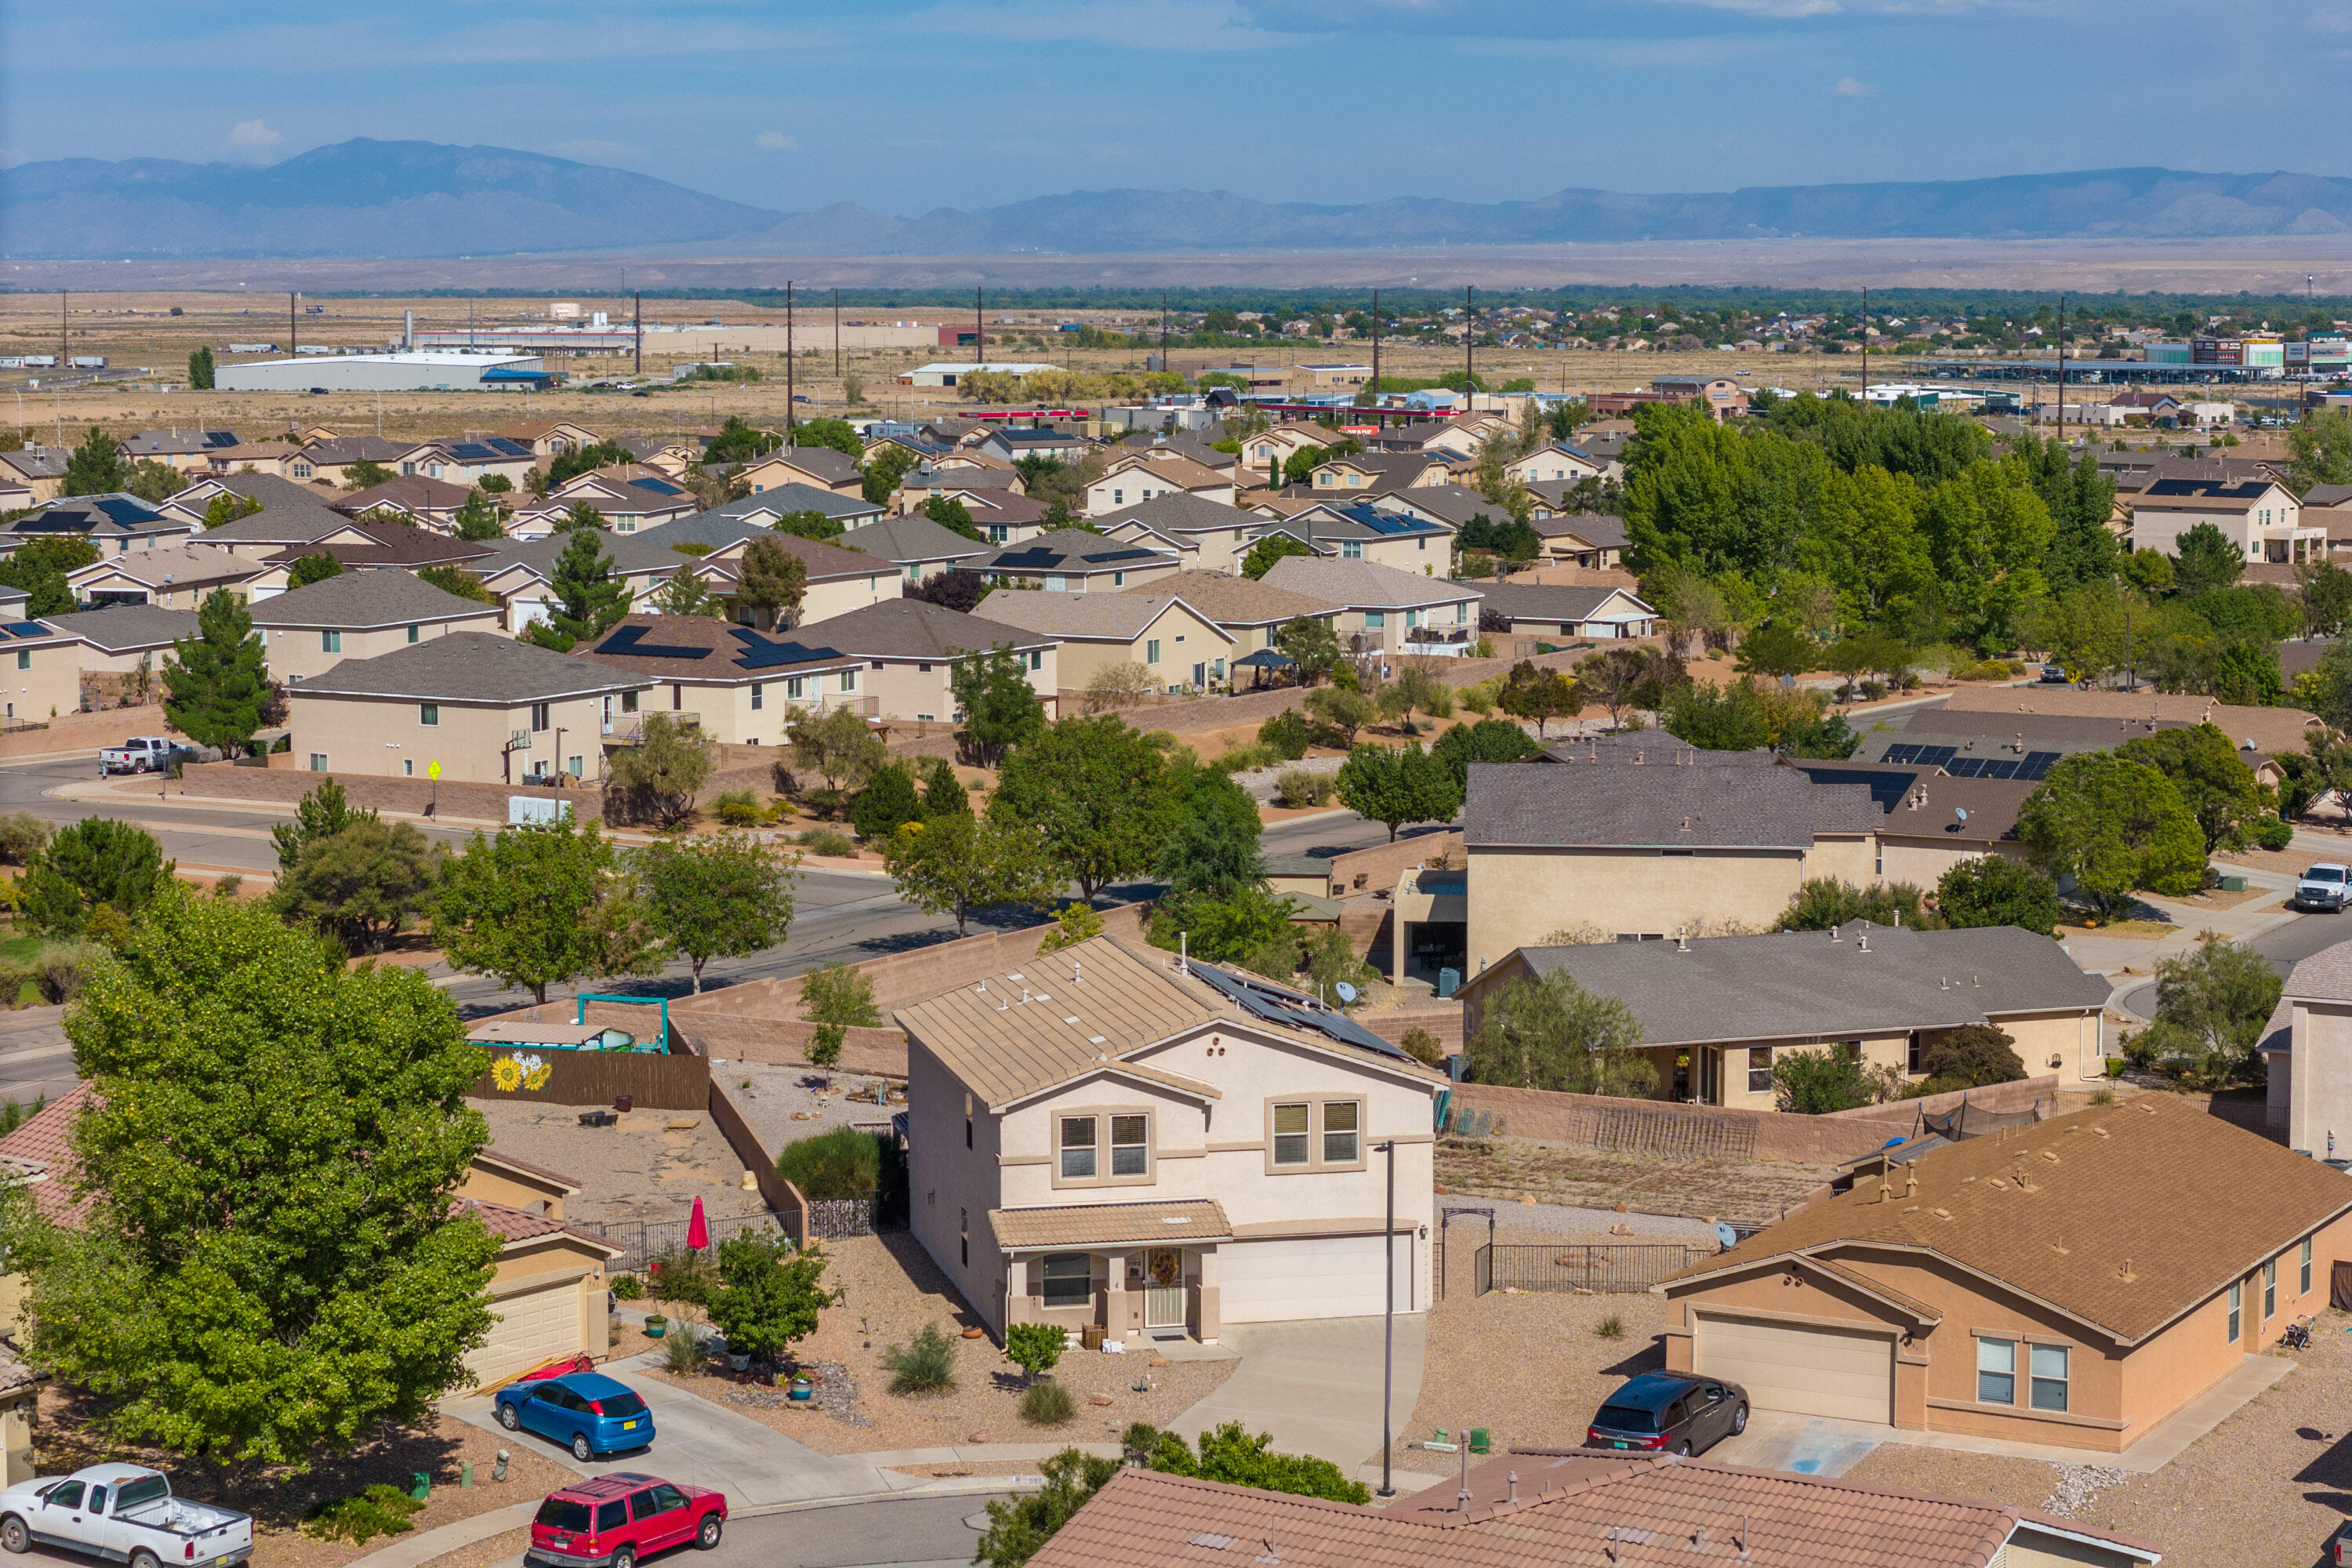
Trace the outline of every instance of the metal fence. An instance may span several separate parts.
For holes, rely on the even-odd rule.
[[[807,1230],[811,1239],[837,1239],[875,1234],[878,1227],[880,1195],[877,1191],[845,1197],[806,1200]]]
[[[1475,1272],[1478,1295],[1501,1287],[1528,1291],[1565,1291],[1582,1289],[1601,1294],[1639,1293],[1664,1278],[1713,1253],[1715,1248],[1702,1244],[1674,1242],[1599,1242],[1562,1244],[1489,1243],[1479,1247]]]
[[[609,1273],[644,1273],[653,1259],[686,1247],[689,1219],[667,1221],[566,1221],[567,1226],[622,1248],[622,1254],[608,1266]],[[747,1231],[772,1230],[788,1237],[792,1233],[782,1215],[771,1214],[707,1219],[711,1247]]]

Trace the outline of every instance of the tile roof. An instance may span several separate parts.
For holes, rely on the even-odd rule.
[[[1445,1481],[1430,1489],[1446,1501],[1416,1506],[1409,1498],[1380,1509],[1123,1468],[1031,1559],[1034,1568],[1213,1568],[1276,1563],[1286,1568],[1641,1568],[1673,1563],[1750,1568],[1988,1568],[2021,1530],[2032,1541],[2038,1524],[2154,1560],[2156,1548],[2106,1531],[1981,1500],[1944,1499],[1834,1479],[1730,1467],[1672,1456],[1596,1456],[1517,1452],[1486,1460],[1469,1473],[1469,1505],[1448,1509],[1457,1489]]]
[[[561,1220],[483,1199],[460,1196],[452,1201],[453,1215],[474,1215],[481,1220],[485,1227],[506,1246],[562,1235],[618,1258],[624,1248]]]
[[[0,1159],[30,1169],[36,1179],[32,1189],[37,1206],[49,1218],[57,1221],[78,1212],[81,1206],[72,1194],[80,1169],[72,1141],[74,1126],[83,1109],[95,1100],[95,1085],[87,1079],[30,1117],[0,1140]]]
[[[835,541],[839,546],[900,564],[949,561],[960,563],[992,551],[995,546],[960,534],[919,513],[887,518],[849,531]]]
[[[1133,542],[1111,539],[1076,528],[1046,531],[1021,543],[1005,546],[968,564],[976,571],[1017,574],[1084,574],[1173,564],[1177,559],[1171,552],[1150,548]]]
[[[867,657],[942,660],[1005,645],[1021,651],[1051,647],[1051,639],[982,616],[969,615],[919,599],[887,599],[821,621],[803,625],[793,633],[796,637]]]
[[[249,608],[256,626],[362,629],[499,616],[498,606],[454,595],[404,571],[360,571],[348,572],[259,601]]]
[[[199,618],[194,611],[167,609],[150,605],[117,605],[96,610],[43,617],[44,623],[60,634],[88,643],[90,647],[108,652],[131,651],[165,647],[178,639],[196,635]]]
[[[1437,605],[1483,598],[1482,591],[1447,580],[1423,576],[1364,560],[1335,559],[1291,555],[1276,563],[1262,580],[1283,589],[1347,607],[1388,609]]]
[[[1856,830],[1868,831],[1876,814],[1863,784],[1818,786],[1800,770],[1712,764],[1699,752],[1688,765],[1653,763],[1638,779],[1622,768],[1472,764],[1463,820],[1469,847],[1732,847],[1811,849],[1822,816],[1822,799],[1842,802]]]
[[[647,687],[649,680],[617,671],[604,671],[586,661],[492,633],[468,630],[452,632],[369,658],[348,658],[289,690],[297,700],[345,695],[508,705]]]
[[[1866,1274],[1882,1251],[1933,1253],[2086,1323],[2124,1345],[2138,1343],[2352,1206],[2352,1177],[2169,1096],[2148,1095],[1930,1150],[1911,1164],[1917,1186],[1885,1202],[1874,1183],[1807,1205],[1734,1247],[1663,1281],[1663,1290],[1793,1255],[1825,1252]]]
[[[1190,607],[1223,626],[1276,625],[1301,616],[1320,617],[1337,614],[1339,605],[1237,574],[1194,570],[1179,573],[1123,592],[1136,595],[1181,596]]]
[[[1182,491],[1110,510],[1089,520],[1105,531],[1121,524],[1134,521],[1162,534],[1188,534],[1261,526],[1264,520],[1247,510]]]
[[[1622,1000],[1641,1021],[1645,1044],[1664,1045],[1822,1037],[1964,1025],[2025,1011],[2098,1009],[2110,994],[2106,982],[2081,971],[2053,939],[2010,926],[1927,931],[1859,921],[1837,931],[1690,939],[1685,949],[1673,942],[1521,948],[1521,958],[1537,976],[1565,971],[1585,987]]]
[[[993,620],[1048,637],[1129,641],[1140,637],[1181,599],[1172,594],[1132,589],[1107,594],[1074,594],[999,589],[983,600],[983,607]],[[1216,628],[1228,643],[1232,637]],[[1185,605],[1197,616],[1201,613]]]
[[[1000,1248],[1014,1250],[1056,1247],[1087,1247],[1145,1242],[1193,1242],[1231,1240],[1232,1226],[1220,1205],[1213,1198],[1155,1202],[1083,1204],[992,1210],[988,1214],[992,1232]]]

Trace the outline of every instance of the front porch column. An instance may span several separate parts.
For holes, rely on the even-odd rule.
[[[1106,1256],[1107,1280],[1104,1294],[1104,1314],[1103,1324],[1107,1338],[1122,1339],[1126,1336],[1129,1307],[1129,1295],[1126,1288],[1127,1253],[1114,1252]]]
[[[1191,1327],[1196,1341],[1204,1345],[1216,1343],[1221,1331],[1221,1294],[1219,1283],[1218,1250],[1213,1244],[1197,1251],[1198,1271],[1192,1285],[1191,1306]]]

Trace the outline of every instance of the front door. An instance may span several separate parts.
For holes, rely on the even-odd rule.
[[[1675,1053],[1672,1098],[1676,1102],[1686,1102],[1692,1098],[1692,1069],[1691,1050],[1685,1048]]]
[[[1145,1303],[1145,1327],[1149,1329],[1183,1326],[1186,1319],[1186,1304],[1182,1273],[1182,1252],[1179,1248],[1154,1248],[1147,1254]]]

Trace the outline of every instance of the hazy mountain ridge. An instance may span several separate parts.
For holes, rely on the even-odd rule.
[[[1677,239],[2209,237],[2352,232],[2352,179],[2292,174],[2224,174],[2138,168],[1954,181],[1753,187],[1723,193],[1636,195],[1580,188],[1493,205],[1413,196],[1351,205],[1260,202],[1227,192],[1106,190],[1051,195],[972,212],[943,207],[904,219],[846,202],[788,215],[725,200],[646,175],[510,149],[355,139],[262,167],[152,159],[52,161],[0,172],[0,253],[18,259],[234,257],[447,257],[585,252],[882,255],[1139,254],[1192,250],[1360,249]]]

